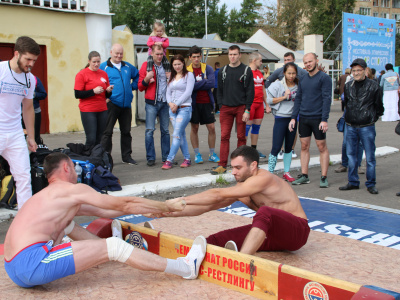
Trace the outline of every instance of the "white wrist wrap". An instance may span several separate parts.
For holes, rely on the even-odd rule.
[[[125,263],[130,256],[134,248],[132,245],[119,238],[115,237],[111,237],[106,239],[108,255],[110,261],[118,261],[124,263]]]
[[[75,222],[72,220],[70,223],[64,230],[65,235],[67,235],[71,233],[75,225]]]

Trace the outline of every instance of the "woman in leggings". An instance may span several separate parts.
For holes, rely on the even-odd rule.
[[[273,143],[271,151],[269,155],[268,164],[269,171],[273,174],[277,161],[277,156],[284,141],[284,156],[283,154],[284,170],[283,179],[291,182],[295,180],[289,173],[292,157],[292,153],[291,153],[296,134],[296,127],[291,133],[288,128],[288,127],[293,109],[297,88],[298,88],[297,69],[294,63],[290,62],[285,65],[283,70],[284,74],[284,78],[280,81],[274,81],[267,90],[267,102],[270,106],[275,119],[273,130]]]
[[[107,107],[106,100],[111,96],[113,85],[110,85],[107,73],[99,68],[100,64],[100,53],[93,51],[88,54],[88,65],[76,75],[74,88],[75,92],[75,97],[80,100],[79,107],[81,114],[81,118],[86,137],[86,147],[90,149],[99,144],[105,128],[107,119]]]

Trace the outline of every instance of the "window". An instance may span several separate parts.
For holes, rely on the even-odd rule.
[[[371,13],[371,8],[368,8],[360,7],[360,14],[363,15],[368,15],[368,17]]]
[[[375,7],[379,6],[379,0],[373,0],[373,6],[377,6]]]
[[[379,13],[375,12],[373,13],[373,17],[379,17]]]
[[[389,7],[390,5],[390,0],[381,0],[381,6],[384,7]]]
[[[400,21],[400,14],[392,14],[392,19],[395,19],[396,21]]]
[[[400,0],[392,0],[392,7],[395,8],[400,8]]]
[[[389,13],[381,13],[381,17],[383,18],[390,19],[390,17]]]
[[[398,26],[396,29],[396,33],[400,34],[400,28]]]

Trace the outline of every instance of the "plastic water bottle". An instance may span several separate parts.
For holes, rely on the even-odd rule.
[[[86,173],[85,175],[84,182],[85,184],[90,185],[91,181],[91,176],[92,166],[88,160],[87,160],[85,165],[85,169]]]
[[[77,175],[77,183],[82,183],[82,168],[78,162],[76,162],[75,169],[75,171]]]

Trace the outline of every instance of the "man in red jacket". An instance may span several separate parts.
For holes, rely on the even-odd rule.
[[[155,125],[157,116],[159,117],[161,136],[161,142],[162,162],[166,160],[170,150],[169,117],[169,107],[166,99],[167,77],[170,73],[165,72],[162,62],[164,53],[161,45],[155,44],[152,48],[152,55],[154,62],[153,70],[147,73],[147,62],[143,63],[140,69],[138,87],[139,91],[145,91],[145,97],[146,123],[145,140],[147,164],[149,166],[154,166],[156,158],[153,135],[155,130]]]

